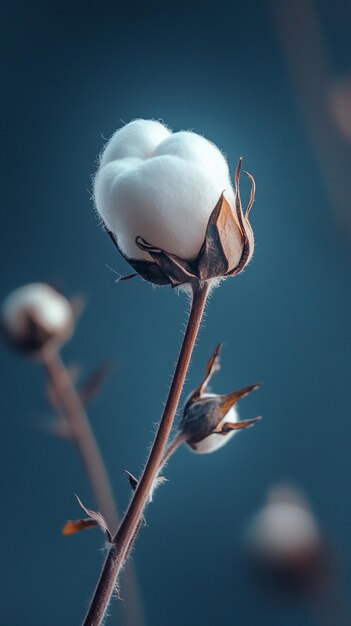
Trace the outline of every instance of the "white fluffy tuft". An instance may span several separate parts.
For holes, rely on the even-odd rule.
[[[32,283],[19,288],[12,292],[5,300],[2,307],[2,321],[5,328],[12,336],[21,339],[28,331],[28,314],[32,315],[38,324],[42,326],[45,331],[51,334],[60,333],[73,325],[73,314],[71,306],[67,299],[48,285],[43,283]]]
[[[319,528],[313,515],[308,506],[303,500],[296,498],[273,498],[256,516],[252,521],[249,534],[250,544],[261,557],[273,561],[293,558],[301,553],[310,552],[317,548],[321,540]],[[290,492],[294,495],[294,491]]]
[[[129,258],[150,259],[149,255],[141,251],[135,244],[136,237],[140,236],[153,245],[186,259],[192,259],[198,254],[205,236],[208,219],[223,190],[234,210],[234,194],[225,158],[215,145],[195,133],[184,131],[173,134],[159,122],[148,120],[135,120],[116,132],[109,141],[101,157],[101,163],[95,179],[94,196],[97,209],[105,224],[115,235],[122,252]],[[242,253],[242,238],[238,227],[237,240],[238,263]]]

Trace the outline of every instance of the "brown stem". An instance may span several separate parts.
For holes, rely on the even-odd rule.
[[[163,459],[165,449],[172,427],[187,372],[201,321],[210,285],[206,283],[195,283],[192,289],[193,294],[190,313],[186,330],[166,403],[151,451],[143,473],[116,535],[105,564],[83,626],[100,626],[104,618],[112,594],[124,563],[135,538],[149,495]]]
[[[97,508],[104,516],[110,529],[114,532],[118,525],[119,520],[107,472],[82,402],[69,374],[58,352],[51,349],[46,349],[41,352],[41,361],[47,373],[55,394],[59,408],[68,422],[72,433],[74,442],[82,459],[88,478]],[[125,603],[121,606],[122,613],[121,620],[124,626],[143,626],[144,621],[141,601],[135,573],[132,567],[129,567],[125,574],[125,594],[129,604]]]
[[[70,375],[63,363],[59,353],[53,350],[45,350],[42,354],[42,361],[63,412],[68,421],[73,437],[74,442],[78,450],[84,465],[98,509],[103,515],[112,531],[118,526],[118,517],[114,502],[112,491],[104,464],[79,395],[74,386]]]
[[[179,433],[173,438],[167,447],[165,451],[160,464],[159,471],[161,471],[161,470],[168,461],[169,459],[174,453],[179,446],[186,440],[187,436],[183,433]]]

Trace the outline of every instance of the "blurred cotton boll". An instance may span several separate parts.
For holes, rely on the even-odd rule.
[[[48,344],[60,344],[67,340],[73,332],[74,319],[72,307],[66,298],[48,285],[43,283],[32,283],[19,288],[9,294],[3,303],[1,314],[2,330],[9,343],[18,349],[30,353],[38,351]]]
[[[102,154],[99,168],[95,178],[94,195],[97,210],[108,230],[113,234],[122,253],[127,259],[150,260],[150,255],[135,244],[136,237],[141,237],[151,244],[185,260],[194,259],[198,254],[205,238],[208,221],[214,208],[223,192],[235,215],[234,196],[227,163],[223,155],[215,145],[203,137],[192,132],[182,131],[174,134],[160,122],[139,119],[131,122],[116,132],[111,138]],[[243,249],[242,232],[237,224],[234,236],[234,264],[239,264]]]
[[[260,559],[274,564],[288,567],[305,560],[319,550],[321,539],[319,528],[315,518],[305,498],[296,490],[290,487],[275,487],[269,493],[266,505],[256,515],[252,522],[250,529],[250,539],[251,547]]]

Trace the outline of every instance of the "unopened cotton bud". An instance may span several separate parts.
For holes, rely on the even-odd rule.
[[[208,385],[213,375],[220,368],[219,357],[221,347],[219,344],[208,362],[204,378],[199,387],[195,389],[185,403],[183,414],[179,429],[180,436],[184,438],[187,444],[197,453],[209,453],[217,450],[227,443],[237,431],[248,427],[254,424],[258,418],[240,421],[235,405],[237,401],[258,387],[258,385],[253,385],[225,395],[212,394],[207,392]]]
[[[297,567],[301,568],[302,564],[307,563],[318,553],[321,543],[321,537],[319,528],[315,518],[307,502],[299,492],[289,487],[279,487],[271,490],[265,506],[257,513],[252,522],[249,531],[250,549],[261,562],[271,566],[280,567],[286,570]]]
[[[103,151],[94,185],[94,197],[97,210],[106,228],[122,254],[141,275],[158,284],[180,284],[198,279],[204,280],[232,273],[246,264],[252,252],[252,232],[243,214],[239,215],[227,163],[223,155],[215,145],[196,133],[185,131],[173,133],[158,121],[137,119],[117,130]],[[214,221],[214,232],[208,232],[211,215]],[[214,216],[214,210],[219,202],[222,213]]]
[[[69,301],[62,295],[45,283],[32,283],[19,288],[9,294],[3,303],[1,314],[1,325],[6,338],[12,345],[21,350],[28,352],[36,352],[49,343],[62,343],[70,337],[73,329],[73,312]]]

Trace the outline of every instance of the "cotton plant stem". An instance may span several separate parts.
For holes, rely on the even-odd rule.
[[[165,451],[160,464],[159,471],[163,468],[170,458],[181,444],[186,440],[186,435],[182,433],[180,433],[175,436],[171,441],[167,447]]]
[[[79,395],[65,366],[58,352],[50,349],[42,352],[42,362],[47,372],[48,376],[64,415],[67,420],[71,430],[74,444],[77,448],[83,463],[97,507],[106,520],[110,529],[116,529],[118,524],[118,517],[111,488],[105,467],[88,419]]]
[[[53,350],[44,350],[41,355],[41,361],[45,369],[57,399],[58,404],[71,429],[73,440],[83,462],[97,508],[102,513],[113,533],[117,528],[119,519],[106,469],[82,402],[69,374],[58,352]],[[124,626],[143,626],[144,622],[142,606],[137,581],[133,566],[129,566],[125,573],[124,582],[125,594],[127,602],[121,606],[121,621]]]
[[[194,346],[201,322],[209,289],[208,283],[196,283],[192,291],[192,299],[189,319],[166,403],[149,457],[144,470],[119,528],[114,538],[104,566],[94,595],[86,617],[82,626],[100,626],[103,620],[113,592],[117,585],[119,576],[132,545],[136,537],[138,528],[142,519],[144,510],[148,502],[150,493],[164,457],[164,453],[178,406],[185,379],[189,366]]]

